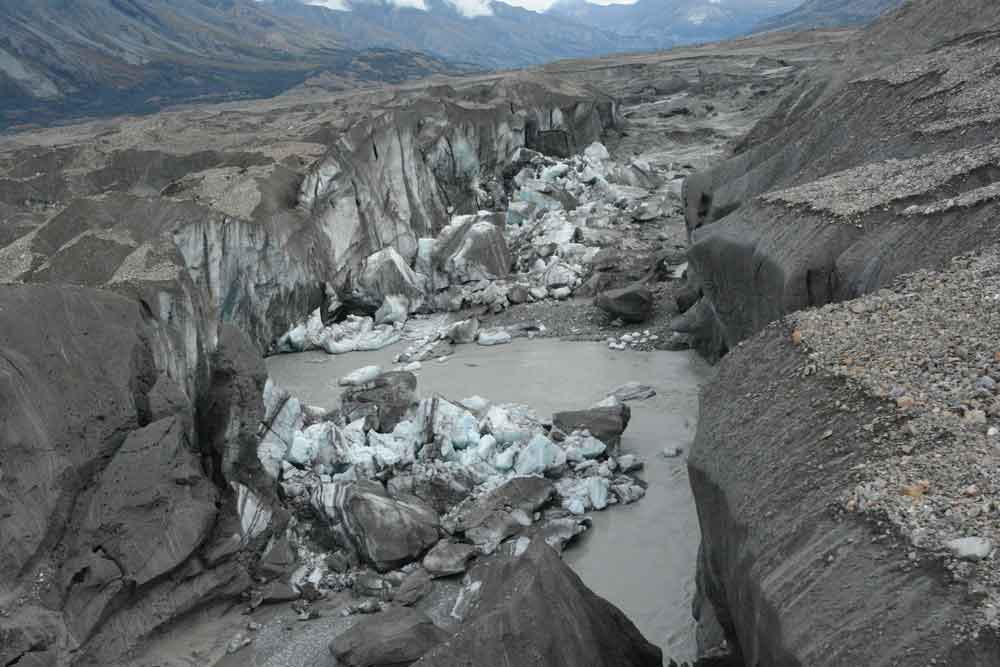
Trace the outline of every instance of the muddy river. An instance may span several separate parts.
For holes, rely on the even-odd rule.
[[[695,509],[688,483],[684,459],[663,457],[664,448],[688,449],[695,433],[699,387],[711,370],[694,353],[612,351],[602,344],[569,342],[554,339],[520,340],[499,347],[462,346],[445,362],[425,362],[418,374],[420,395],[438,394],[456,400],[478,395],[493,401],[516,402],[531,406],[540,416],[548,417],[555,411],[588,407],[604,397],[608,391],[633,380],[655,387],[657,396],[632,404],[632,420],[622,442],[623,451],[637,453],[647,462],[642,477],[650,484],[644,499],[635,504],[593,513],[594,527],[565,552],[565,559],[591,588],[621,608],[650,640],[663,648],[665,656],[687,660],[694,656],[694,628],[690,609],[699,536]],[[392,347],[376,352],[331,356],[321,352],[279,356],[268,359],[268,370],[275,381],[309,404],[326,407],[335,406],[339,395],[337,379],[357,368],[375,363],[388,370],[401,347]]]

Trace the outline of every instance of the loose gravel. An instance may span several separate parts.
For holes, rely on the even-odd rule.
[[[985,620],[996,626],[1000,597],[1000,570],[994,565],[1000,554],[1000,294],[1000,246],[956,259],[946,271],[924,271],[902,278],[895,287],[852,301],[795,314],[792,338],[809,353],[808,373],[826,371],[854,383],[868,396],[883,401],[876,418],[859,436],[872,443],[865,461],[854,468],[856,483],[839,501],[844,510],[887,521],[899,531],[913,561],[926,557],[938,558],[982,600]]]

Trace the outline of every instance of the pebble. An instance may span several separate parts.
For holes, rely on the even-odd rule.
[[[233,654],[252,643],[251,639],[242,633],[238,633],[228,642],[226,650],[227,654]]]
[[[990,540],[979,537],[967,537],[951,540],[944,545],[953,555],[960,559],[970,561],[979,561],[987,558],[992,550],[992,544]]]

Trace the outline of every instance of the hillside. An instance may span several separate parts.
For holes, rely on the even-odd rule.
[[[624,37],[613,32],[549,13],[539,13],[498,2],[492,3],[491,14],[467,16],[446,0],[426,0],[424,9],[378,2],[357,2],[347,5],[350,11],[337,11],[298,0],[263,0],[261,4],[279,15],[321,28],[327,34],[339,35],[350,48],[382,47],[426,52],[442,58],[460,60],[491,68],[507,68],[543,63],[558,59],[654,48],[670,44],[647,43],[636,37]]]
[[[896,8],[903,4],[906,0],[806,0],[803,4],[785,13],[765,19],[757,25],[754,32],[764,32],[778,30],[803,30],[844,26],[865,25],[886,12]]]
[[[26,122],[42,123],[61,118],[110,113],[148,112],[178,102],[267,96],[280,93],[319,70],[334,69],[346,80],[395,82],[410,76],[460,70],[434,58],[412,53],[370,53],[346,47],[334,32],[314,30],[299,21],[277,16],[250,0],[85,0],[69,3],[54,0],[26,3],[0,2],[0,127]]]
[[[649,48],[665,48],[674,44],[722,40],[746,33],[750,27],[763,20],[797,6],[798,0],[643,0],[627,5],[598,5],[582,0],[559,0],[548,13],[569,17],[588,25],[604,29],[644,44]]]

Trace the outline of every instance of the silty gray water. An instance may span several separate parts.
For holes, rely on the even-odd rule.
[[[521,340],[499,347],[462,346],[444,363],[426,362],[418,373],[418,390],[424,397],[436,393],[455,400],[477,395],[493,401],[523,403],[545,418],[557,410],[586,408],[604,397],[607,392],[627,382],[638,381],[656,388],[656,397],[631,404],[633,416],[622,442],[623,450],[638,454],[647,462],[642,477],[650,484],[644,499],[634,505],[592,513],[594,527],[566,552],[565,559],[591,588],[621,608],[650,640],[663,648],[666,656],[686,660],[694,657],[694,626],[691,616],[694,570],[699,538],[697,519],[683,458],[665,458],[660,453],[666,448],[687,449],[695,434],[699,385],[708,377],[709,367],[691,353],[613,351],[598,343],[569,342],[552,339]],[[338,379],[357,368],[374,364],[388,370],[400,348],[393,347],[375,352],[330,356],[321,352],[276,356],[267,360],[272,379],[309,404],[331,408],[339,399]]]

